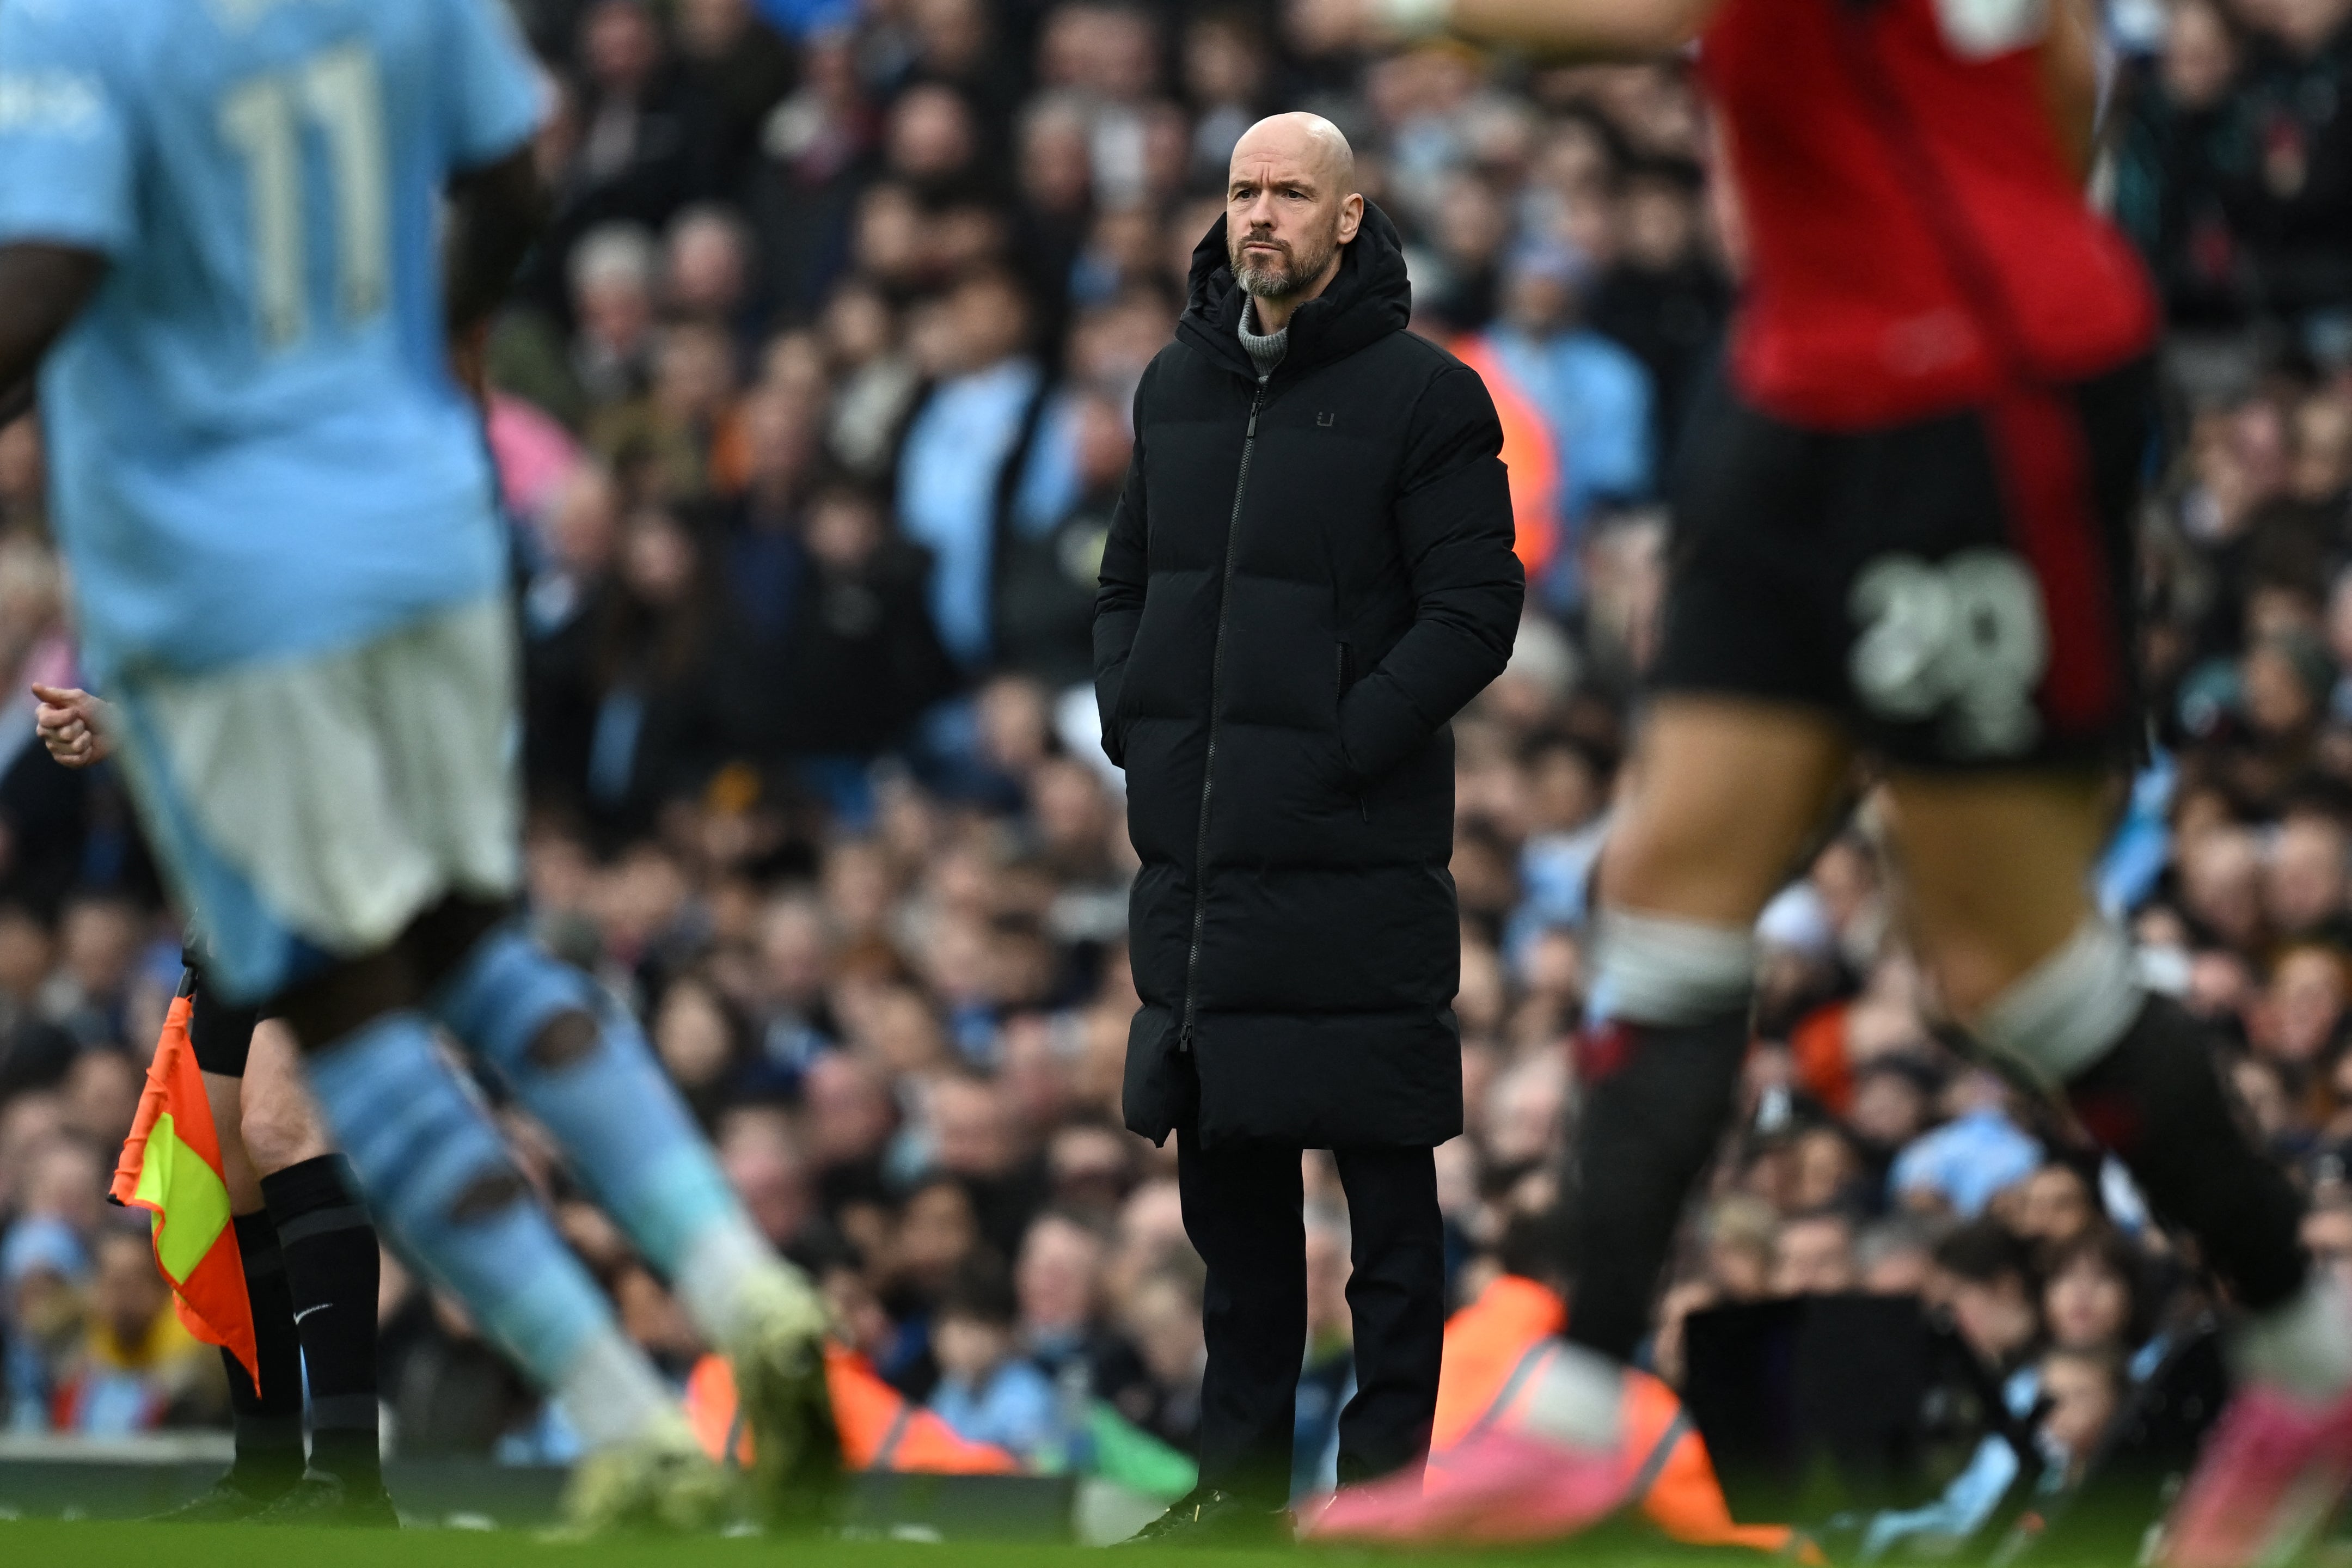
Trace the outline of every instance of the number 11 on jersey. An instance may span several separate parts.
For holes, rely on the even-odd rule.
[[[245,160],[250,204],[257,329],[266,349],[283,352],[299,342],[309,331],[301,130],[305,122],[318,129],[326,149],[335,239],[338,307],[345,322],[362,321],[382,310],[387,302],[391,237],[381,79],[374,56],[363,43],[350,43],[317,55],[290,72],[251,79],[228,92],[219,114],[223,134]]]

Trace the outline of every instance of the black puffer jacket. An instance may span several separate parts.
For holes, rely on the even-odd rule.
[[[1256,1138],[1311,1146],[1436,1144],[1460,1131],[1457,904],[1450,872],[1454,784],[1448,721],[1505,667],[1524,597],[1496,413],[1477,374],[1406,330],[1411,297],[1396,229],[1371,206],[1331,287],[1294,315],[1286,357],[1263,390],[1236,335],[1241,299],[1227,262],[1222,219],[1195,250],[1188,310],[1136,395],[1136,450],[1106,551],[1095,630],[1097,685],[1108,751],[1127,769],[1130,832],[1142,864],[1131,898],[1132,963],[1142,1005],[1129,1035],[1125,1100],[1128,1124],[1156,1142],[1181,1125],[1208,1142]]]

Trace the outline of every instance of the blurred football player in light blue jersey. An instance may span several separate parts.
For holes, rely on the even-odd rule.
[[[527,1190],[481,1108],[434,1051],[433,1026],[445,1026],[511,1086],[715,1343],[731,1352],[757,1433],[761,1501],[772,1520],[806,1516],[836,1465],[821,1373],[822,1306],[755,1233],[628,1016],[531,942],[511,918],[520,876],[514,642],[503,585],[505,546],[477,413],[450,373],[449,342],[488,312],[531,239],[544,207],[529,152],[543,91],[498,0],[6,0],[0,4],[0,411],[36,371],[86,664],[110,703],[103,741],[123,762],[148,832],[209,953],[206,981],[232,1001],[269,1004],[302,1039],[316,1092],[383,1224],[563,1405],[589,1448],[573,1496],[585,1521],[712,1522],[728,1508],[725,1479],[695,1448],[670,1397]]]

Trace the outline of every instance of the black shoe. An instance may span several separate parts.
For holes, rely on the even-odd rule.
[[[1293,1519],[1286,1509],[1269,1509],[1219,1489],[1200,1487],[1119,1545],[1133,1545],[1262,1547],[1293,1542]]]
[[[291,1485],[274,1490],[257,1489],[233,1470],[221,1477],[208,1491],[175,1508],[147,1517],[143,1522],[206,1524],[241,1522],[255,1518],[289,1495]]]
[[[315,1473],[306,1475],[294,1488],[252,1520],[253,1524],[315,1528],[399,1528],[399,1521],[389,1495],[379,1486],[364,1490],[348,1489],[341,1479],[330,1474]]]

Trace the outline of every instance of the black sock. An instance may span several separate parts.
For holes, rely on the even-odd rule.
[[[2205,1265],[2231,1285],[2241,1305],[2258,1310],[2283,1303],[2303,1286],[2308,1266],[2298,1237],[2303,1204],[2281,1170],[2263,1154],[2224,1077],[2210,1033],[2170,998],[2153,996],[2111,1050],[2068,1085],[2068,1100],[2088,1131],[2122,1160],[2159,1218],[2196,1237]]]
[[[1749,1037],[1748,1008],[1696,1025],[1657,1026],[1613,1022],[1591,1029],[1577,1042],[1579,1074],[1585,1093],[1576,1145],[1571,1229],[1574,1279],[1568,1338],[1620,1361],[1630,1360],[1649,1330],[1653,1306],[1691,1187],[1708,1166],[1737,1109],[1740,1074]]]
[[[236,1358],[224,1348],[235,1426],[235,1458],[230,1479],[242,1489],[257,1496],[275,1496],[290,1487],[302,1474],[302,1367],[287,1273],[278,1240],[268,1212],[257,1212],[233,1218],[254,1327],[259,1390]]]
[[[376,1310],[380,1265],[376,1234],[358,1197],[356,1184],[343,1155],[316,1157],[262,1178],[261,1185],[278,1234],[310,1389],[311,1468],[333,1475],[357,1491],[381,1487],[376,1372]]]

